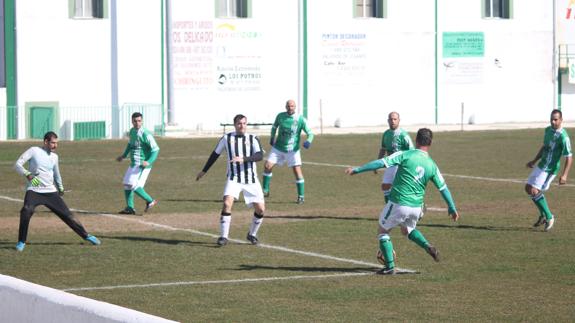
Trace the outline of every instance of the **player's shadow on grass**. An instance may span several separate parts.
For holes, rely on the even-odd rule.
[[[275,266],[255,265],[251,265],[241,264],[239,269],[235,270],[241,271],[264,270],[277,270],[286,271],[309,272],[325,272],[348,273],[363,273],[373,271],[379,268],[361,267],[320,267],[298,266]]]
[[[160,201],[175,202],[201,202],[218,203],[222,203],[222,199],[164,199]]]
[[[161,201],[176,202],[198,202],[217,203],[222,203],[222,199],[164,199]],[[292,204],[296,205],[297,204],[293,201],[267,201],[264,203],[269,204]],[[243,200],[238,200],[235,202],[243,202]]]
[[[487,225],[483,226],[466,225],[462,225],[454,224],[456,225],[440,224],[426,224],[418,223],[418,227],[442,228],[453,229],[477,230],[492,231],[518,231],[516,232],[534,231],[529,227],[499,227]]]
[[[105,240],[125,240],[135,242],[150,242],[162,244],[173,245],[177,245],[182,244],[207,247],[217,248],[218,247],[215,243],[205,242],[192,241],[188,240],[170,239],[166,239],[147,237],[125,236],[99,236],[97,237],[101,238],[102,242],[105,243]]]
[[[269,215],[271,216],[266,216],[266,218],[275,219],[294,219],[309,220],[322,219],[345,220],[350,220],[369,221],[373,221],[374,223],[378,219],[362,217],[342,216],[335,216],[313,215]]]

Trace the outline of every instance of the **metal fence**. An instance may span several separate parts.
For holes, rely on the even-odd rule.
[[[116,108],[108,106],[48,106],[4,107],[0,106],[0,140],[12,139],[41,138],[46,131],[55,131],[62,140],[87,140],[121,138],[126,135],[131,127],[131,115],[135,112],[140,112],[144,117],[144,127],[158,136],[164,136],[163,110],[161,104],[133,103],[128,103]]]

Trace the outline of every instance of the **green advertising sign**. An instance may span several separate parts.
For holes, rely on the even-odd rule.
[[[443,32],[443,58],[458,57],[484,57],[484,32]]]

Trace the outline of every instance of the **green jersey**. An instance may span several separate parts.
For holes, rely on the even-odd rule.
[[[149,163],[148,168],[151,168],[153,163],[156,159],[160,149],[153,136],[149,131],[142,127],[141,129],[132,128],[129,132],[129,142],[122,156],[126,158],[129,154],[131,161],[130,167],[141,166],[143,161],[147,161]]]
[[[414,147],[413,143],[408,133],[404,130],[400,128],[394,129],[396,130],[388,129],[383,133],[381,142],[381,146],[387,153],[388,156],[398,151],[401,151],[413,149]]]
[[[376,160],[354,169],[354,173],[359,173],[384,167],[399,166],[393,184],[390,196],[390,201],[400,205],[415,207],[419,207],[423,205],[425,190],[428,182],[431,180],[436,187],[441,191],[447,190],[447,186],[437,166],[428,153],[419,149],[412,149],[414,150],[400,151],[389,156]],[[456,209],[450,197],[447,202],[454,209]]]
[[[542,170],[548,173],[556,175],[560,168],[560,160],[562,156],[567,157],[572,156],[570,141],[567,131],[563,128],[556,130],[549,126],[545,130],[543,149],[540,161],[537,166]]]
[[[274,143],[273,147],[283,152],[287,152],[298,151],[300,148],[300,135],[302,130],[307,134],[307,140],[311,143],[314,137],[309,127],[305,118],[301,115],[296,114],[290,115],[286,112],[282,112],[277,115],[271,130],[271,138],[274,139],[277,131],[277,137]]]

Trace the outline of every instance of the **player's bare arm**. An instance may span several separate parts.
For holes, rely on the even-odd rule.
[[[563,171],[561,176],[559,180],[559,185],[563,185],[567,183],[568,174],[572,164],[572,156],[570,156],[565,158],[565,163]]]
[[[530,161],[525,165],[529,168],[533,168],[537,162],[541,157],[544,149],[544,146],[542,146],[533,160]]]

